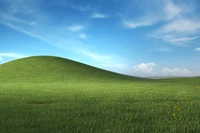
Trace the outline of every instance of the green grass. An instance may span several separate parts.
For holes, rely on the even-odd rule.
[[[171,79],[151,80],[133,77],[128,77],[99,69],[93,68],[89,66],[61,58],[53,57],[34,57],[23,59],[0,65],[0,132],[4,133],[36,133],[40,132],[45,133],[78,132],[119,133],[137,132],[142,133],[142,132],[163,133],[167,132],[178,133],[196,133],[200,132],[200,78],[183,78]]]

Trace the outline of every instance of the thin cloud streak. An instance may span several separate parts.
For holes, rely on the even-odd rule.
[[[101,19],[109,17],[105,15],[100,13],[95,13],[91,15],[91,18],[96,19]]]
[[[20,18],[15,15],[14,11],[10,10],[9,9],[8,13],[4,13],[0,12],[1,16],[0,19],[0,23],[9,27],[15,30],[23,33],[43,41],[49,44],[68,51],[72,52],[76,54],[81,54],[94,60],[97,61],[101,60],[101,62],[105,62],[105,63],[111,60],[112,57],[105,56],[103,55],[90,52],[88,51],[90,50],[84,51],[82,47],[86,44],[83,44],[81,40],[77,40],[77,38],[72,36],[72,38],[70,35],[70,40],[65,38],[66,39],[62,39],[62,37],[60,37],[55,33],[49,34],[48,31],[42,31],[36,27],[38,25],[33,25],[28,21]],[[78,32],[83,30],[86,28],[82,25],[78,24],[65,28],[73,32]],[[30,11],[32,12],[25,12],[24,11],[25,15],[29,15],[36,19],[35,20],[37,23],[37,17],[35,16],[39,16],[42,14],[40,13],[36,15],[34,11]],[[17,7],[19,4],[18,2],[12,3],[12,5],[11,6],[16,9],[15,12],[22,12],[22,10]],[[79,33],[78,36],[81,39],[86,39],[90,37],[85,33]],[[104,18],[107,17],[103,14],[94,14],[93,18]],[[15,58],[18,56],[14,54],[9,54],[5,55],[4,53],[4,56],[7,56]],[[30,6],[30,10],[32,10],[31,8]]]
[[[82,25],[78,24],[79,25],[73,25],[67,28],[69,30],[73,32],[81,31],[81,30],[85,29]]]
[[[87,36],[85,33],[81,33],[80,35],[79,33],[79,37],[82,39],[86,39],[90,37],[91,36]]]
[[[141,22],[136,22],[128,20],[123,20],[124,25],[128,28],[133,29],[138,27],[142,27],[154,25],[156,22],[152,21],[147,21],[149,20]]]
[[[198,38],[199,38],[199,36],[187,37],[175,37],[171,35],[167,35],[169,34],[161,36],[160,35],[160,39],[161,39],[165,42],[167,42],[178,45],[179,46],[185,46],[185,44],[186,44]]]
[[[52,37],[47,38],[39,36],[20,28],[12,25],[7,25],[10,27],[16,30],[24,33],[28,35],[36,38],[45,42],[47,42],[47,43],[57,47],[63,49],[70,51],[77,54],[81,54],[85,56],[89,57],[94,60],[104,62],[106,63],[110,61],[111,59],[112,61],[112,57],[109,56],[99,55],[98,54],[87,51],[80,47],[77,47],[78,44],[79,45],[83,45],[82,42],[76,41],[66,42],[62,40],[61,41],[61,42],[57,40],[56,38],[52,39],[50,39]],[[60,42],[61,43],[63,44],[61,46]],[[83,36],[86,37],[88,36]],[[75,47],[72,46],[77,46]],[[70,45],[71,47],[69,47]]]
[[[200,51],[200,48],[196,48],[195,51]]]
[[[93,7],[87,6],[82,6],[72,5],[71,7],[72,9],[76,9],[82,12],[91,11],[96,10],[92,8]]]
[[[28,56],[16,53],[0,53],[0,56],[3,57],[15,58],[15,59],[27,57]]]

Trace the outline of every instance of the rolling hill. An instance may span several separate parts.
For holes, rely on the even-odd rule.
[[[161,132],[193,132],[195,133],[200,131],[199,121],[200,115],[200,77],[186,78],[147,79],[122,75],[96,68],[70,60],[62,58],[49,56],[34,56],[13,61],[0,65],[0,125],[2,133],[34,133],[77,132],[81,132],[85,133],[90,132],[113,132],[117,133],[140,132],[156,133]]]
[[[105,82],[108,80],[110,81],[115,80],[113,81],[120,80],[141,80],[141,78],[133,77],[119,74],[111,72],[97,68],[84,64],[63,58],[50,56],[35,56],[33,57],[29,57],[16,60],[0,65],[0,82],[8,83],[11,82],[65,82],[91,82],[89,81]]]

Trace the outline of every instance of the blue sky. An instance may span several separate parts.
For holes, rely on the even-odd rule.
[[[125,74],[144,77],[153,76],[200,76],[200,4],[199,0],[119,0],[41,0],[0,0],[0,64],[23,57],[39,55],[47,55],[58,56],[70,59],[101,68]]]

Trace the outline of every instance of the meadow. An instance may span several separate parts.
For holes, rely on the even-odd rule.
[[[5,133],[91,133],[95,132],[102,133],[161,133],[196,133],[200,132],[200,77],[186,78],[158,79],[146,79],[134,77],[130,77],[113,73],[75,62],[55,57],[33,57],[15,61],[0,65],[0,132]],[[52,64],[47,65],[48,62]]]

